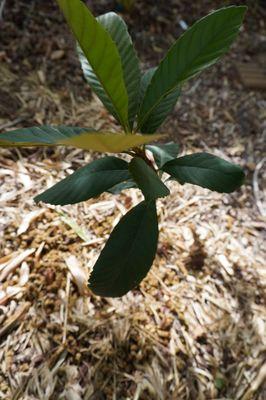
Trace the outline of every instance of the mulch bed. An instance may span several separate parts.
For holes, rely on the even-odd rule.
[[[154,266],[141,286],[120,299],[102,299],[89,292],[86,287],[87,276],[108,236],[120,217],[141,199],[141,194],[133,188],[116,197],[105,193],[98,199],[71,207],[35,206],[32,197],[97,156],[80,150],[52,149],[0,149],[0,399],[55,399],[157,399],[161,400],[210,399],[263,400],[266,396],[266,375],[265,352],[266,345],[265,198],[265,92],[244,87],[237,73],[236,62],[248,62],[265,47],[265,9],[253,2],[244,28],[237,43],[223,61],[186,85],[182,98],[162,129],[180,143],[182,152],[207,151],[239,163],[244,167],[247,175],[246,185],[232,195],[222,195],[189,185],[168,184],[172,193],[169,199],[158,201],[160,220],[160,242]],[[54,3],[43,1],[8,1],[1,24],[0,75],[0,131],[37,124],[64,124],[96,127],[100,129],[116,129],[115,121],[105,111],[84,82],[73,47],[73,41]],[[144,69],[157,63],[171,42],[182,32],[182,21],[189,24],[212,9],[222,5],[222,1],[202,1],[187,5],[184,1],[170,0],[166,2],[137,1],[131,13],[124,14],[136,41]],[[96,14],[118,7],[113,1],[89,1]]]

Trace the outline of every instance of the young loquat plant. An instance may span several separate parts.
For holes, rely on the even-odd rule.
[[[119,132],[99,132],[92,128],[64,126],[42,126],[20,129],[0,134],[0,146],[72,146],[86,150],[104,153],[129,154],[131,158],[130,162],[113,155],[107,155],[86,165],[36,197],[34,201],[58,205],[75,204],[98,196],[104,192],[118,193],[129,188],[138,188],[142,191],[144,200],[134,207],[124,216],[113,230],[94,267],[88,283],[90,289],[97,295],[108,297],[120,297],[138,285],[147,274],[151,267],[156,254],[158,239],[158,220],[156,208],[156,200],[171,194],[162,177],[166,177],[182,184],[189,183],[222,193],[229,193],[239,188],[244,180],[244,171],[238,166],[206,152],[183,156],[179,156],[179,146],[173,142],[164,144],[148,144],[159,139],[164,139],[164,135],[155,133],[175,106],[179,98],[184,83],[218,61],[227,51],[237,36],[243,21],[246,6],[234,6],[218,9],[195,23],[176,40],[158,66],[141,74],[139,61],[125,23],[119,15],[111,12],[95,18],[85,4],[80,0],[56,0],[77,41],[77,51],[86,80],[106,108],[114,117],[122,128]],[[148,155],[150,151],[153,155],[154,163]]]

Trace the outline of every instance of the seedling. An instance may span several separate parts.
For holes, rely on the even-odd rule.
[[[169,195],[169,190],[162,180],[163,173],[168,174],[168,178],[175,180],[181,184],[189,183],[222,193],[229,193],[237,189],[243,183],[244,173],[240,167],[208,153],[199,153],[178,157],[178,145],[174,143],[146,145],[163,136],[155,133],[173,109],[179,97],[183,83],[218,61],[234,41],[240,29],[246,9],[246,6],[232,6],[220,9],[199,20],[176,41],[157,67],[141,74],[139,62],[125,23],[118,15],[111,13],[95,18],[83,2],[79,0],[57,0],[60,7],[78,43],[78,52],[85,77],[92,89],[121,126],[121,131],[116,133],[100,132],[83,127],[43,126],[22,129],[0,134],[0,146],[51,146],[64,145],[105,153],[127,153],[133,158],[129,161],[110,155],[96,160],[80,169],[36,197],[34,201],[60,205],[73,204],[97,197],[104,192],[118,193],[128,188],[138,188],[143,192],[144,200],[125,215],[113,230],[91,273],[88,285],[95,294],[108,297],[122,296],[139,284],[151,268],[156,253],[158,238],[158,222],[156,208],[156,199]],[[153,161],[147,154],[153,154]]]

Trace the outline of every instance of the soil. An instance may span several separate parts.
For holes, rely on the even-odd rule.
[[[171,182],[171,198],[159,202],[160,228],[160,243],[154,266],[142,285],[121,299],[101,299],[86,290],[86,273],[93,265],[108,235],[121,216],[141,199],[141,194],[132,189],[118,196],[105,195],[73,207],[42,207],[34,205],[33,196],[97,156],[80,150],[50,149],[0,149],[0,399],[170,399],[264,399],[266,395],[265,340],[266,325],[265,302],[265,185],[265,92],[244,87],[238,73],[237,64],[259,58],[266,50],[265,20],[266,10],[263,2],[250,1],[234,2],[249,5],[244,27],[236,43],[222,61],[185,85],[179,103],[160,131],[169,133],[169,138],[180,143],[181,152],[207,151],[241,164],[247,175],[245,187],[230,195],[222,195],[188,185],[183,187]],[[64,124],[116,129],[116,123],[102,107],[85,83],[74,49],[74,41],[54,1],[34,1],[10,0],[6,4],[0,26],[0,131],[41,124]],[[96,15],[109,11],[120,12],[128,24],[144,70],[158,63],[177,36],[184,32],[184,27],[214,9],[232,2],[204,0],[195,2],[137,0],[131,12],[126,12],[116,1],[90,0],[88,4]]]

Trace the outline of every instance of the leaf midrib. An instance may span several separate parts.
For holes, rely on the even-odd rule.
[[[128,121],[123,121],[119,111],[116,104],[113,103],[112,98],[109,91],[107,90],[106,86],[102,80],[92,66],[91,62],[88,58],[85,50],[85,48],[79,41],[79,44],[86,58],[91,66],[93,71],[103,88],[107,95],[109,99],[113,105],[118,116],[120,123],[127,133],[129,129]],[[94,28],[95,31],[97,29],[97,25],[99,25],[105,32],[107,36],[109,36],[110,41],[113,43],[115,49],[116,47],[117,49],[116,45],[108,31],[97,21],[90,12],[90,10],[86,7],[84,3],[82,3],[83,7],[89,15],[93,17],[93,22],[96,27],[96,29]],[[83,26],[82,39],[84,35],[84,30],[85,22],[84,24],[85,13],[83,13]],[[124,80],[124,75],[123,71],[122,62],[121,63],[121,69],[123,78]],[[126,87],[124,82],[124,86],[125,92],[128,96]],[[105,36],[104,45],[106,49],[106,38]],[[70,9],[68,6],[68,18]],[[120,59],[119,52],[118,54],[118,58]],[[93,46],[89,45],[90,49]],[[71,28],[72,32],[74,30]],[[94,31],[94,37],[95,35],[96,31],[95,33]],[[128,115],[127,118],[128,120]]]
[[[130,257],[132,253],[135,246],[136,241],[140,231],[144,223],[145,215],[145,213],[144,212],[142,220],[137,229],[135,236],[133,240],[133,242],[131,242],[130,250],[128,253],[128,254],[124,260],[126,260],[121,264],[124,265],[128,265],[128,260],[130,260]],[[120,273],[118,272],[116,275],[114,282],[117,283],[117,281],[119,278]],[[146,206],[146,214],[149,211],[148,206]]]
[[[138,128],[136,129],[140,129],[143,126],[147,119],[154,110],[160,103],[164,98],[171,94],[171,92],[175,90],[179,84],[180,84],[184,81],[179,81],[178,79],[178,82],[175,86],[170,89],[164,94],[163,94],[150,110],[146,113],[142,119],[138,124]],[[147,88],[146,93],[148,92],[150,85],[151,87],[152,82],[155,78],[156,73],[158,70],[157,68],[157,70],[153,76],[150,83]],[[214,40],[214,39],[211,40],[207,42],[209,43],[200,48],[200,53],[201,52],[203,48],[207,46],[210,42]],[[167,54],[165,59],[162,62],[165,60],[171,51],[171,49],[175,46],[175,42],[172,47]],[[181,40],[182,38],[188,31],[185,31],[178,40]],[[194,61],[195,63],[197,59],[198,59],[200,54],[199,55],[199,51]],[[216,39],[218,34],[216,35],[215,36],[215,41]],[[192,27],[189,29],[193,29],[193,24]],[[207,18],[208,16],[204,17]],[[232,19],[232,18],[233,17],[229,18]],[[220,35],[220,30],[219,33]]]

